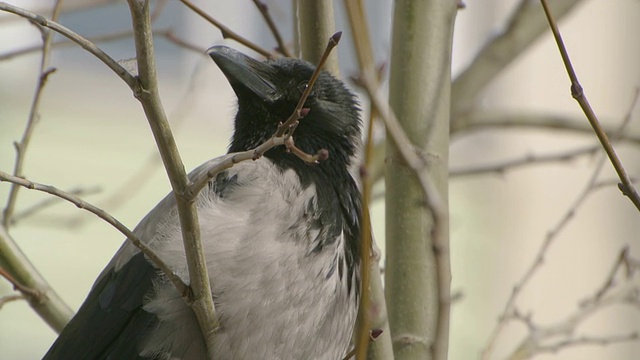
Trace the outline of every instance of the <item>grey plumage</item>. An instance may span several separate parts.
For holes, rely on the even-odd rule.
[[[318,90],[327,92],[309,100],[310,115],[326,112],[350,127],[342,129],[329,118],[326,124],[331,131],[341,131],[335,136],[355,143],[340,140],[335,145],[331,138],[311,139],[314,128],[322,125],[308,122],[324,119],[302,119],[296,144],[302,147],[321,146],[330,149],[330,157],[325,164],[310,166],[280,149],[274,149],[258,160],[240,163],[218,175],[199,195],[196,202],[199,215],[202,236],[220,328],[215,336],[214,359],[341,359],[347,352],[356,315],[359,290],[359,254],[357,248],[359,233],[359,196],[357,186],[348,171],[356,154],[359,122],[355,100],[339,81],[324,74],[324,79],[318,83]],[[193,360],[206,358],[206,350],[194,314],[170,283],[157,271],[130,242],[125,243],[97,280],[86,301],[45,357],[49,359],[170,359]],[[151,247],[187,283],[189,278],[174,197],[170,193],[142,221],[133,232]],[[275,83],[268,76],[308,78],[313,67],[298,60],[280,60],[266,65],[273,69],[273,74],[257,73],[270,87]],[[238,135],[244,99],[251,95],[264,102],[267,110],[271,103],[262,98],[265,86],[246,92],[238,87],[236,75],[220,64],[241,100],[231,151],[242,147],[242,131]],[[194,177],[225,157],[204,163],[189,175]],[[270,136],[277,125],[275,121],[264,135],[250,135],[251,143],[261,136]],[[351,105],[353,111],[345,115],[334,110]],[[232,50],[218,48],[237,57],[242,61],[247,59]],[[325,138],[331,133],[320,131]]]

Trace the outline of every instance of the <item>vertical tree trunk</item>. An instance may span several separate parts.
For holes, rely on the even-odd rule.
[[[427,160],[429,173],[446,204],[448,186],[448,160],[451,69],[450,64],[453,27],[456,11],[456,2],[452,0],[427,0],[421,1],[397,0],[395,4],[393,24],[389,98],[390,104],[412,142]],[[439,316],[448,316],[448,314],[438,314],[438,279],[436,259],[432,251],[431,231],[433,227],[432,215],[423,201],[423,191],[412,172],[404,163],[390,139],[387,143],[386,181],[386,249],[387,263],[385,277],[387,305],[395,355],[395,359],[432,359],[437,335],[441,336],[445,345],[444,354],[440,349],[438,358],[446,358],[447,333],[437,334]],[[448,237],[448,228],[440,230]]]
[[[297,12],[297,29],[300,49],[302,58],[314,64],[319,61],[330,38],[335,32],[333,4],[332,0],[320,0],[306,1],[297,0],[297,4],[294,8]],[[329,56],[323,68],[336,76],[339,76],[339,69],[337,51],[333,51]]]

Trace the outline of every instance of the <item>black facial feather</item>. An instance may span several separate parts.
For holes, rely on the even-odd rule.
[[[258,74],[269,82],[274,88],[274,93],[266,100],[262,94],[257,94],[241,86],[234,86],[238,99],[238,111],[235,122],[235,130],[229,151],[234,152],[252,149],[269,139],[275,132],[279,123],[285,121],[293,111],[314,69],[311,64],[297,59],[277,59],[263,63],[267,71],[261,67]],[[310,154],[314,154],[321,148],[329,149],[329,156],[335,155],[342,161],[348,164],[349,157],[355,154],[360,136],[360,124],[359,107],[354,95],[348,90],[342,82],[323,70],[304,106],[310,109],[309,114],[302,119],[293,136],[298,147]],[[282,147],[278,150],[284,151]]]

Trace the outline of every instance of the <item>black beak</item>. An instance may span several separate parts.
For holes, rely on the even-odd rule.
[[[240,92],[249,91],[265,101],[274,101],[278,99],[279,95],[274,84],[268,79],[274,76],[274,69],[269,65],[251,58],[229,47],[217,45],[208,49],[207,52],[224,74],[237,95]]]

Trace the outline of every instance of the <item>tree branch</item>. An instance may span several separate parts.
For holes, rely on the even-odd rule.
[[[153,42],[149,9],[149,1],[128,0],[132,18],[139,78],[139,90],[134,92],[134,96],[140,101],[145,113],[152,131],[171,184],[176,200],[188,267],[190,287],[193,297],[188,302],[196,315],[209,355],[212,356],[213,336],[218,326],[212,297],[211,286],[201,241],[200,236],[200,229],[195,202],[185,198],[184,193],[189,185],[189,181],[181,159],[159,96]]]
[[[553,114],[531,113],[517,113],[498,110],[473,110],[473,111],[461,118],[456,123],[457,128],[451,128],[452,136],[459,137],[468,133],[486,130],[532,129],[536,130],[559,131],[568,132],[574,134],[585,134],[592,135],[593,131],[592,127],[581,119]],[[628,142],[636,145],[640,145],[640,134],[630,131],[618,135],[615,140]],[[615,133],[618,126],[610,125],[602,127],[606,133]]]
[[[62,202],[59,198],[54,197],[50,197],[38,203],[32,205],[24,209],[17,213],[12,217],[11,224],[14,225],[21,221],[26,219],[31,216],[47,208]],[[94,194],[99,192],[102,190],[97,186],[95,187],[87,188],[79,187],[66,191],[75,196],[84,196]]]
[[[521,0],[516,10],[507,21],[506,28],[484,45],[468,67],[459,74],[452,84],[452,128],[456,128],[458,119],[472,108],[475,104],[479,94],[497,75],[532,44],[538,38],[548,29],[544,20],[540,15],[539,8],[530,0]],[[553,1],[554,11],[558,14],[559,18],[567,14],[583,1],[581,0]]]
[[[379,266],[379,258],[374,250],[369,209],[372,197],[372,189],[376,179],[372,171],[375,162],[382,159],[375,158],[373,133],[374,123],[379,116],[370,103],[369,118],[367,124],[367,132],[364,153],[364,163],[361,168],[363,207],[362,221],[363,227],[361,239],[362,262],[361,266],[362,292],[359,308],[358,320],[354,337],[356,346],[355,351],[356,360],[363,360],[369,358],[390,360],[394,358],[387,314],[387,309]],[[358,60],[360,73],[367,73],[369,78],[377,80],[375,74],[374,58],[369,29],[366,20],[365,8],[362,0],[344,0],[344,5],[347,11],[351,28],[352,39]],[[371,331],[375,328],[383,331],[375,341],[371,341]],[[378,80],[373,86],[378,87]]]
[[[36,313],[55,331],[59,333],[73,316],[73,312],[54,290],[50,286],[17,245],[15,241],[7,231],[5,227],[0,224],[0,263],[2,267],[9,272],[16,282],[27,288],[32,289],[43,295],[38,297],[27,296],[27,300]]]
[[[521,292],[542,265],[547,252],[559,234],[564,228],[575,216],[579,208],[593,192],[602,186],[597,180],[605,162],[605,157],[603,153],[598,159],[591,176],[583,190],[553,228],[547,232],[546,236],[538,251],[534,260],[514,287],[496,326],[490,335],[486,346],[481,355],[481,360],[489,360],[495,346],[498,337],[507,324],[507,322],[513,318],[512,314],[517,313],[517,307],[516,302]],[[614,134],[614,137],[621,136],[631,120],[631,115],[638,101],[638,94],[637,94],[630,106],[625,117]]]
[[[598,145],[579,148],[567,151],[564,151],[541,155],[534,155],[530,154],[514,159],[486,165],[477,165],[470,167],[462,167],[458,169],[451,169],[449,173],[451,178],[456,178],[492,174],[502,175],[506,172],[517,168],[526,167],[533,165],[539,165],[551,163],[565,162],[574,160],[579,157],[595,154],[600,148]]]
[[[49,20],[42,16],[4,2],[0,2],[0,10],[12,13],[27,19],[40,26],[54,30],[77,44],[100,60],[112,70],[132,89],[136,89],[138,84],[134,76],[116,61],[90,41],[62,25],[54,21]]]
[[[399,118],[403,118],[403,127],[373,85],[374,81],[365,75],[360,79],[387,128],[386,196],[387,268],[385,280],[389,319],[396,358],[447,359],[450,299],[450,270],[448,241],[447,178],[447,164],[448,152],[451,39],[457,4],[452,2],[427,1],[423,2],[397,1],[395,5],[389,96],[389,103]],[[417,144],[430,154],[434,154],[427,174],[425,159],[421,158],[411,144]],[[420,192],[424,195],[426,207],[413,203]],[[432,219],[432,224],[424,219]],[[410,272],[410,279],[405,276]]]
[[[42,52],[37,85],[36,86],[27,121],[21,141],[14,143],[16,152],[16,157],[13,174],[19,177],[24,177],[23,168],[26,152],[32,136],[36,122],[39,117],[38,111],[42,94],[48,78],[55,70],[55,68],[49,68],[52,45],[53,34],[48,28],[38,27],[41,33],[43,43],[41,49]],[[13,184],[10,189],[6,205],[3,211],[3,226],[9,230],[20,186]],[[52,16],[53,21],[57,20],[60,10],[61,1],[57,0],[54,6]]]
[[[188,0],[180,0],[183,4],[200,16],[208,22],[213,25],[220,30],[224,39],[230,38],[247,47],[268,58],[273,58],[274,56],[272,53],[258,45],[236,33],[226,26],[220,22],[209,15],[190,1]]]
[[[335,31],[333,4],[332,0],[317,0],[311,1],[295,0],[297,9],[297,25],[299,33],[299,45],[302,58],[317,65],[317,62],[323,54],[326,41]],[[337,54],[333,54],[328,58],[324,67],[329,72],[338,78],[340,73]]]
[[[542,326],[535,323],[530,315],[524,316],[515,307],[509,316],[510,320],[520,321],[526,325],[529,331],[528,336],[521,341],[506,359],[512,360],[527,359],[539,354],[551,352],[555,353],[571,346],[590,345],[599,345],[604,346],[614,343],[638,340],[639,336],[637,332],[608,336],[598,336],[576,335],[578,328],[595,314],[613,305],[634,305],[640,310],[640,301],[637,295],[640,290],[640,279],[639,268],[633,268],[624,272],[619,270],[627,267],[625,265],[636,261],[629,256],[628,248],[623,248],[612,270],[605,281],[605,285],[586,301],[582,302],[576,310],[563,319],[553,324]]]
[[[481,358],[484,360],[489,360],[498,337],[510,319],[509,314],[513,312],[516,308],[516,302],[520,294],[537,271],[543,264],[546,253],[558,235],[564,228],[574,217],[577,212],[577,210],[592,192],[595,188],[596,181],[601,170],[604,164],[604,157],[600,157],[592,175],[584,189],[554,227],[548,231],[546,236],[535,257],[534,261],[525,272],[518,282],[514,285],[510,296],[500,317],[497,325],[492,332],[490,336],[486,347],[482,352]]]
[[[113,41],[129,37],[133,34],[131,30],[126,30],[93,37],[87,39],[94,43]],[[0,54],[0,61],[6,60],[14,57],[23,55],[41,50],[42,46],[30,46],[18,50],[3,54]],[[156,20],[162,13],[167,3],[167,0],[157,0],[152,16],[152,22]],[[65,47],[76,43],[74,41],[66,40],[52,42],[51,46],[52,48]],[[65,12],[73,11],[73,8],[69,9],[70,6],[66,6]],[[95,4],[95,0],[88,3],[93,3],[94,7],[100,4]],[[56,21],[55,16],[52,20]],[[106,0],[110,2],[115,0]],[[201,50],[199,53],[203,53]]]
[[[81,199],[76,196],[58,189],[52,186],[32,182],[25,179],[13,176],[0,171],[0,182],[5,181],[22,187],[47,193],[67,201],[82,209],[89,211],[111,225],[127,237],[129,241],[143,252],[168,278],[184,298],[189,294],[187,285],[179,278],[149,246],[139,240],[136,235],[123,224],[108,213],[101,209]]]
[[[22,300],[26,300],[25,296],[21,294],[17,294],[19,295],[9,295],[0,297],[0,308],[1,310],[3,306],[10,302],[15,301]]]
[[[9,193],[6,206],[3,211],[2,225],[0,225],[0,268],[6,278],[13,282],[14,286],[24,294],[30,305],[43,320],[57,332],[61,331],[72,316],[73,312],[54,291],[31,263],[8,233],[8,229],[12,221],[19,187],[13,183]],[[14,174],[18,177],[23,177],[23,168],[26,152],[31,139],[38,116],[38,110],[43,90],[49,75],[56,70],[49,67],[53,35],[47,28],[39,27],[42,37],[43,45],[38,80],[31,105],[27,122],[21,141],[15,144],[16,152],[16,160],[14,166]],[[52,18],[56,20],[60,11],[61,1],[57,0],[54,6]]]
[[[581,85],[578,80],[577,75],[572,65],[567,51],[555,20],[546,0],[541,0],[545,13],[558,47],[564,64],[571,82],[571,93],[574,98],[579,104],[597,136],[621,181],[619,187],[623,195],[627,196],[640,212],[640,196],[633,185],[622,163],[616,153],[607,135],[604,131],[595,113],[591,107]]]
[[[288,49],[288,48],[285,44],[280,33],[269,12],[267,4],[260,0],[252,0],[258,9],[265,20],[278,45],[277,50],[279,52],[286,57],[292,58],[293,56]]]

